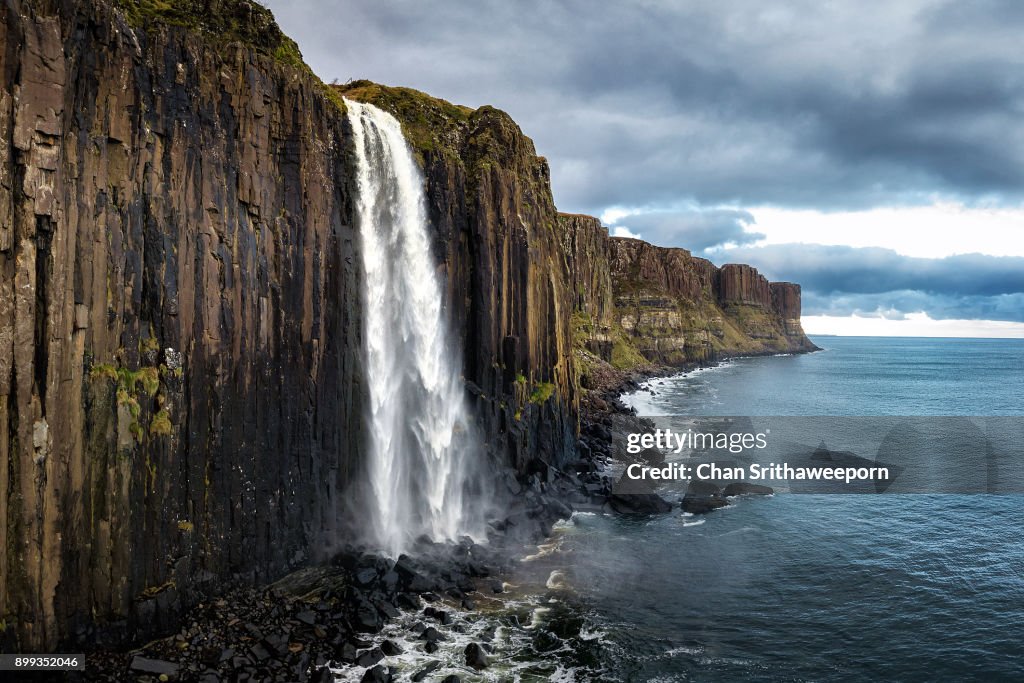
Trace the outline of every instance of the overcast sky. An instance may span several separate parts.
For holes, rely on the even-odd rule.
[[[876,334],[1024,335],[1024,49],[1024,3],[1011,0],[860,2],[670,2],[627,0],[611,3],[477,0],[473,2],[270,0],[282,28],[298,41],[306,60],[324,80],[360,78],[416,88],[471,107],[488,103],[510,112],[550,162],[555,200],[561,210],[599,215],[615,234],[636,235],[659,245],[685,247],[718,263],[750,262],[771,278],[803,283],[805,321],[810,331]]]

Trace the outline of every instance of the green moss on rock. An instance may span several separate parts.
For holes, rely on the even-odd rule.
[[[129,22],[136,27],[148,28],[154,24],[161,24],[181,27],[201,33],[223,44],[239,42],[286,65],[308,70],[296,43],[282,32],[270,10],[251,0],[114,0]]]
[[[417,153],[422,161],[425,153],[434,152],[458,158],[458,142],[474,110],[468,107],[457,105],[410,88],[385,86],[366,80],[358,80],[342,85],[330,86],[341,97],[371,104],[391,113],[401,122],[406,139]]]
[[[151,435],[169,436],[172,432],[172,425],[169,414],[166,410],[159,410],[153,417],[149,430]]]
[[[529,398],[529,402],[536,404],[542,404],[551,398],[556,388],[555,384],[546,382],[543,382],[536,385],[533,389]]]

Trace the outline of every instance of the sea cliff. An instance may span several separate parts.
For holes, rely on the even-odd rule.
[[[229,583],[261,584],[327,554],[359,524],[360,502],[352,486],[364,468],[364,382],[360,245],[355,228],[352,136],[342,97],[370,102],[396,115],[423,166],[434,253],[443,276],[449,322],[458,336],[467,393],[493,463],[524,479],[576,460],[581,401],[591,368],[604,363],[622,369],[707,362],[728,355],[812,350],[800,327],[800,287],[767,281],[749,266],[716,266],[685,251],[611,237],[595,218],[559,214],[551,195],[548,165],[510,116],[489,106],[471,110],[410,90],[360,82],[332,88],[318,81],[264,8],[245,0],[187,1],[2,0],[0,7],[0,469],[0,641],[5,651],[47,650],[65,642],[129,641],[169,629],[184,608]]]

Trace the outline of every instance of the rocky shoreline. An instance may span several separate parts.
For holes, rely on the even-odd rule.
[[[404,612],[420,614],[408,628],[428,660],[411,680],[424,680],[442,664],[429,657],[449,635],[454,613],[477,610],[480,602],[500,596],[504,589],[503,577],[510,576],[524,551],[550,537],[554,523],[571,517],[574,509],[597,507],[627,514],[662,513],[676,507],[652,493],[615,494],[604,470],[609,461],[623,456],[613,451],[612,430],[631,424],[640,429],[644,424],[619,398],[622,393],[638,389],[643,380],[692,370],[698,366],[680,368],[651,366],[630,372],[611,370],[594,378],[581,407],[581,427],[577,461],[563,471],[554,467],[527,476],[505,517],[488,523],[488,542],[480,545],[467,537],[456,543],[432,543],[423,539],[412,556],[402,555],[396,562],[349,546],[335,555],[329,563],[299,570],[264,588],[241,586],[201,602],[184,616],[180,631],[127,651],[98,648],[87,655],[87,672],[70,676],[70,680],[155,682],[162,681],[334,681],[330,668],[364,667],[363,681],[393,680],[383,660],[403,652],[399,644],[380,635],[386,624]],[[487,668],[493,646],[485,640],[467,644],[464,654],[467,670]]]
[[[675,367],[651,365],[630,371],[616,370],[605,364],[588,377],[589,388],[582,400],[578,458],[568,469],[549,468],[526,476],[505,517],[489,521],[487,544],[480,544],[467,537],[454,544],[421,541],[412,556],[403,555],[396,561],[347,546],[328,563],[299,570],[264,588],[241,586],[200,603],[186,615],[178,632],[128,651],[99,649],[87,655],[87,672],[70,680],[155,682],[162,681],[308,681],[323,683],[334,680],[331,668],[364,667],[363,681],[388,681],[394,678],[383,661],[404,651],[394,640],[381,636],[386,624],[403,613],[420,615],[408,627],[408,633],[427,660],[410,680],[424,680],[442,665],[440,660],[429,658],[450,635],[456,613],[477,611],[480,602],[502,597],[504,582],[526,550],[551,536],[554,523],[571,517],[576,509],[596,509],[630,515],[664,514],[676,509],[699,515],[727,505],[727,497],[772,490],[723,489],[711,483],[695,482],[677,505],[665,500],[653,490],[619,492],[607,474],[607,463],[631,459],[614,448],[614,432],[646,429],[652,425],[620,400],[622,394],[640,389],[644,381],[713,366],[718,362]],[[484,639],[467,644],[464,654],[466,671],[488,668],[493,647]],[[650,463],[659,455],[643,452],[636,459]],[[451,674],[442,680],[452,683],[460,678]]]

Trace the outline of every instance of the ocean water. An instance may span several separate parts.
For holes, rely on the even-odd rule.
[[[561,566],[571,602],[603,640],[599,665],[578,672],[578,680],[669,681],[827,681],[1024,680],[1024,496],[973,494],[884,494],[876,495],[781,495],[738,499],[732,506],[701,518],[678,513],[641,521],[603,514],[577,514],[561,535],[550,567]],[[628,397],[641,414],[710,415],[1024,415],[1024,340],[848,338],[821,337],[813,340],[826,350],[810,355],[739,359],[717,368],[652,382],[653,395],[644,391]]]
[[[426,655],[416,637],[422,617],[410,613],[389,625],[385,635],[402,644],[406,654],[386,659],[403,681],[434,659],[441,664],[428,681],[456,673],[464,681],[710,681],[1024,681],[1024,496],[977,494],[783,494],[738,499],[729,507],[701,517],[679,511],[643,520],[592,512],[577,512],[505,578],[507,593],[478,596],[477,611],[460,613],[440,652]],[[627,397],[642,413],[657,415],[732,416],[781,415],[1024,416],[1024,340],[879,339],[815,337],[823,353],[744,359],[677,377],[652,380],[650,388]],[[493,650],[492,667],[478,673],[466,667],[463,651],[468,642],[486,642]],[[361,668],[339,671],[339,680],[361,680]],[[679,489],[665,492],[666,499],[678,501]]]

